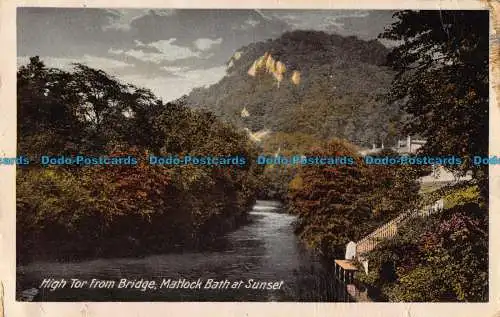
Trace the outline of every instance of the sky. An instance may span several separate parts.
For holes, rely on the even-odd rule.
[[[225,75],[227,62],[238,49],[253,42],[279,37],[283,32],[299,29],[317,30],[365,39],[374,39],[389,24],[393,22],[392,11],[324,10],[240,10],[136,9],[32,8],[17,8],[17,51],[18,65],[26,64],[31,56],[40,56],[47,66],[71,70],[71,63],[77,62],[103,70],[124,82],[147,88],[165,101],[170,101],[190,92],[194,88],[216,83]]]

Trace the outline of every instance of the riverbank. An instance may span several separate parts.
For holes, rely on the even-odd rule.
[[[114,258],[101,258],[87,261],[69,262],[37,261],[24,265],[19,265],[17,269],[18,295],[24,290],[39,286],[43,278],[66,279],[72,278],[86,280],[94,278],[109,280],[119,280],[120,278],[154,280],[183,278],[187,280],[207,279],[224,280],[235,280],[283,281],[283,286],[277,290],[255,290],[242,288],[238,290],[210,290],[184,291],[172,289],[164,289],[144,292],[139,290],[129,289],[58,289],[54,291],[40,289],[34,301],[220,301],[256,301],[321,302],[336,301],[334,288],[329,273],[324,267],[321,259],[308,250],[293,232],[293,223],[297,217],[285,213],[277,202],[258,201],[248,214],[248,222],[237,229],[225,234],[214,241],[210,247],[200,250],[187,250],[181,253],[168,253],[142,257]]]
[[[182,234],[177,230],[173,233],[168,231],[169,226],[162,224],[168,230],[163,230],[153,223],[141,227],[142,234],[132,231],[114,235],[111,227],[108,232],[100,236],[93,235],[88,237],[87,241],[76,239],[67,236],[62,239],[44,239],[39,236],[21,240],[17,242],[18,258],[18,265],[25,265],[34,261],[55,261],[64,263],[93,260],[99,258],[109,258],[130,257],[143,258],[151,255],[169,253],[180,254],[190,251],[199,251],[209,248],[220,237],[252,222],[248,217],[248,212],[252,210],[252,206],[246,209],[235,212],[229,215],[213,217],[197,230],[188,235]],[[123,222],[117,221],[114,225],[119,227]],[[161,222],[161,219],[156,219],[156,222]]]

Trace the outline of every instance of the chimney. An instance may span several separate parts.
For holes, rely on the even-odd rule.
[[[382,141],[381,148],[384,149],[384,143]]]
[[[407,144],[408,152],[411,153],[411,136],[407,136]]]
[[[372,150],[375,150],[376,148],[376,146],[374,142],[372,145]]]

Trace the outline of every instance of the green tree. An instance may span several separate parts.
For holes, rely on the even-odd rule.
[[[456,155],[466,158],[465,163],[459,168],[463,172],[471,168],[480,182],[483,196],[487,199],[487,167],[476,167],[471,164],[470,158],[475,155],[487,156],[488,152],[488,64],[489,26],[488,11],[478,11],[474,10],[460,11],[437,10],[427,11],[401,11],[394,14],[398,20],[391,25],[379,37],[402,42],[389,55],[389,63],[398,73],[393,84],[390,95],[391,100],[404,100],[404,110],[412,116],[406,126],[407,133],[418,134],[426,138],[427,142],[423,149],[428,155]]]
[[[31,57],[29,64],[19,67],[17,81],[17,114],[19,119],[18,130],[18,154],[23,155],[31,154],[33,160],[43,154],[61,154],[74,151],[84,135],[84,125],[78,118],[76,114],[78,98],[72,89],[68,89],[67,84],[70,78],[69,74],[60,70],[47,68],[43,62],[37,57]]]
[[[427,174],[431,171],[425,166],[395,165],[378,165],[374,164],[367,167],[370,190],[366,195],[366,200],[370,207],[376,219],[381,222],[387,221],[395,217],[404,211],[418,207],[420,183],[418,182],[418,178]],[[387,157],[395,157],[399,155],[391,149],[385,149],[380,152],[370,156],[380,159]]]

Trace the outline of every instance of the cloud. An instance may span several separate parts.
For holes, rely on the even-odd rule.
[[[189,48],[175,45],[172,44],[172,42],[176,41],[176,38],[172,38],[167,40],[161,40],[148,44],[147,46],[153,47],[159,50],[164,55],[164,59],[169,61],[188,58],[191,57],[199,57],[199,53],[193,51]]]
[[[134,20],[142,17],[151,13],[155,14],[159,16],[170,16],[176,13],[174,9],[158,9],[154,10],[148,9],[137,9],[133,10],[127,9],[108,9],[108,11],[116,16],[112,19],[111,18],[109,24],[103,26],[103,30],[113,29],[120,30],[125,30],[127,31],[131,29],[131,25]]]
[[[250,18],[251,19],[246,20],[245,23],[246,24],[252,26],[250,27],[254,27],[258,25],[259,23],[260,25],[260,21]]]
[[[334,29],[339,30],[343,29],[344,24],[341,20],[344,18],[349,18],[353,17],[360,18],[365,17],[369,14],[368,12],[348,10],[339,10],[335,11],[323,10],[299,11],[285,10],[287,11],[271,10],[266,11],[267,15],[271,16],[277,19],[284,21],[289,25],[291,29],[310,29],[326,31]]]
[[[199,69],[193,70],[186,67],[166,66],[153,68],[149,71],[145,72],[131,64],[107,58],[86,55],[82,58],[77,60],[73,58],[40,57],[47,67],[57,68],[68,71],[72,70],[72,63],[78,62],[97,69],[101,69],[107,73],[117,77],[120,81],[151,89],[157,96],[162,98],[166,101],[174,100],[189,92],[196,87],[203,87],[218,82],[226,73],[226,67],[222,66],[205,69]],[[29,56],[16,57],[18,66],[29,64]]]
[[[153,12],[135,19],[131,23],[132,33],[139,38],[145,43],[149,43],[164,39],[174,38],[178,39],[173,44],[186,47],[193,49],[197,49],[194,43],[199,39],[222,39],[221,46],[233,46],[231,49],[233,50],[243,45],[247,45],[250,41],[266,39],[281,32],[286,27],[286,23],[274,18],[264,18],[261,13],[254,10],[228,9],[190,9],[186,10],[176,10],[175,14],[168,16],[162,16]]]
[[[108,24],[102,26],[103,30],[113,29],[118,30],[130,30],[130,24],[132,20],[145,14],[147,14],[148,10],[135,10],[113,9],[106,10],[112,14],[113,14],[114,18],[110,19]]]
[[[57,8],[35,7],[19,7],[17,11],[17,56],[35,56],[80,57],[84,54],[95,56],[103,56],[110,47],[116,47],[125,48],[130,42],[130,32],[124,32],[123,30],[111,29],[104,30],[105,26],[120,18],[118,14],[109,10],[93,8]]]
[[[226,74],[224,66],[200,70],[191,70],[187,71],[183,68],[177,69],[176,73],[177,77],[160,77],[152,78],[146,75],[130,75],[122,76],[121,79],[137,86],[149,88],[154,94],[166,101],[174,100],[185,94],[187,94],[194,88],[207,86],[217,82]],[[168,69],[171,71],[174,69]]]
[[[179,73],[184,71],[188,69],[185,67],[166,66],[162,66],[164,67],[160,67],[166,71],[174,73]]]
[[[176,10],[164,9],[96,9],[58,8],[25,8],[18,8],[17,36],[19,63],[26,63],[29,56],[39,55],[48,66],[69,69],[72,62],[80,62],[114,75],[122,80],[153,88],[156,93],[168,100],[174,99],[196,87],[213,83],[223,77],[226,63],[235,51],[249,44],[278,37],[284,32],[299,28],[321,30],[372,39],[391,21],[391,11],[317,10],[276,10],[202,9]]]
[[[167,40],[161,40],[147,44],[145,44],[137,40],[134,41],[138,49],[123,50],[110,48],[108,52],[115,55],[123,55],[136,58],[141,61],[150,62],[158,64],[164,61],[175,61],[195,57],[200,58],[201,56],[200,52],[196,52],[187,47],[173,45],[172,43],[176,41],[176,38],[171,38]],[[148,51],[152,48],[158,52]]]
[[[380,10],[373,10],[369,11],[363,10],[309,10],[305,11],[291,10],[263,10],[267,16],[271,16],[276,19],[286,22],[290,29],[311,29],[324,31],[330,33],[335,33],[346,36],[354,35],[363,39],[374,39],[382,31],[384,26],[393,21],[392,15],[394,11]]]
[[[255,9],[254,11],[260,16],[264,19],[268,21],[274,20],[273,19],[273,17],[263,13],[263,10]]]
[[[234,26],[231,28],[234,30],[247,31],[255,28],[260,25],[262,20],[255,19],[254,17],[251,17],[244,21],[242,25]],[[268,22],[268,20],[264,21],[267,22]]]
[[[128,57],[132,57],[138,60],[143,61],[152,62],[158,64],[165,58],[161,53],[157,53],[145,52],[142,50],[131,49],[126,51],[118,49],[110,49],[108,52],[111,54],[120,55],[124,55]]]
[[[64,70],[70,70],[74,67],[70,64],[77,62],[88,66],[97,69],[101,69],[106,72],[114,74],[125,68],[131,68],[135,66],[118,60],[108,58],[93,56],[85,54],[84,56],[77,59],[73,58],[51,57],[41,57],[41,59],[47,67],[63,69]],[[27,56],[17,57],[17,62],[18,66],[23,65],[29,63],[29,57]]]
[[[200,38],[196,40],[193,43],[196,48],[201,51],[209,50],[212,46],[217,45],[222,43],[222,38],[219,38],[215,40],[212,40],[208,38]]]

